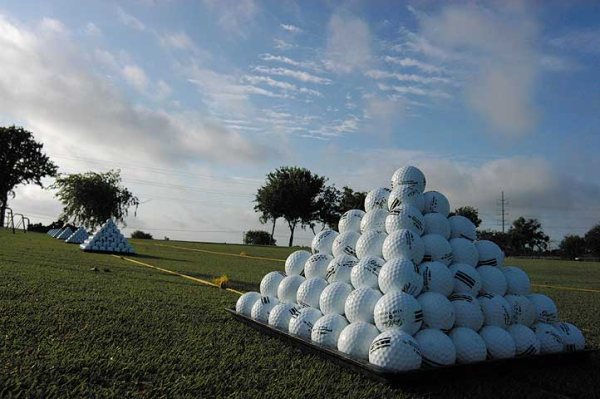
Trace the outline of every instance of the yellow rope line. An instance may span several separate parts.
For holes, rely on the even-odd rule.
[[[576,291],[587,292],[600,293],[600,290],[589,289],[583,288],[570,287],[558,286],[547,285],[539,284],[532,284],[532,286],[537,287],[547,288],[563,290]]]
[[[140,265],[151,268],[157,270],[184,278],[206,285],[218,288],[222,288],[219,286],[211,282],[184,274],[155,266],[142,262],[132,259],[121,256],[115,255],[111,256],[121,259]],[[225,290],[241,295],[244,293],[231,288],[225,288]]]
[[[156,246],[172,248],[185,250],[199,252],[228,256],[239,257],[247,259],[265,260],[281,262],[285,262],[285,259],[281,259],[264,257],[253,256],[236,254],[214,251],[205,250],[192,248],[183,247],[171,245],[157,244],[151,244]]]

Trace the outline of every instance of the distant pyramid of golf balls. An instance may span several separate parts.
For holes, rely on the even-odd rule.
[[[135,253],[133,248],[128,241],[119,230],[117,226],[112,219],[108,219],[95,234],[85,240],[79,247],[85,251],[109,252],[116,253],[127,253],[131,254]]]
[[[65,240],[69,238],[73,233],[73,231],[70,227],[66,227],[54,238],[61,240]]]
[[[365,210],[349,210],[339,220],[339,231],[325,230],[318,233],[312,241],[312,253],[302,250],[292,253],[285,262],[285,272],[275,271],[266,274],[260,283],[260,292],[247,292],[237,300],[236,311],[258,321],[328,348],[336,349],[353,358],[369,362],[392,372],[478,362],[488,359],[500,359],[584,349],[585,341],[581,331],[571,323],[560,322],[556,304],[546,295],[531,293],[529,276],[517,266],[504,266],[504,253],[494,242],[476,239],[476,226],[466,217],[450,215],[449,199],[437,191],[425,191],[426,181],[424,174],[414,166],[399,168],[391,177],[391,187],[375,188],[366,195]]]
[[[87,231],[84,227],[80,227],[68,237],[65,241],[67,243],[83,244],[85,241],[89,236],[89,235]]]

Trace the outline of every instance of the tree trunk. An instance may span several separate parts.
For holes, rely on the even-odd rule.
[[[274,216],[273,221],[271,236],[271,241],[273,244],[274,240],[274,234],[276,223],[277,217],[276,219]]]
[[[289,242],[289,247],[292,247],[293,245],[294,230],[296,225],[296,223],[292,223],[294,224],[288,222],[289,226],[291,232]]]
[[[7,195],[7,193],[0,194],[0,204],[0,228],[4,227],[5,214],[7,205]]]

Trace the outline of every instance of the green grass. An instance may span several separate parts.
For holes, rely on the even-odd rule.
[[[370,380],[312,355],[307,355],[279,340],[267,337],[233,320],[222,308],[234,306],[237,296],[233,293],[199,285],[179,277],[135,265],[113,256],[84,253],[76,246],[63,243],[41,234],[12,234],[0,229],[0,397],[83,397],[301,397],[463,397],[467,396],[494,397],[593,397],[600,392],[600,360],[595,356],[592,362],[567,368],[517,369],[498,375],[489,373],[397,389]],[[157,246],[163,244],[214,251],[284,259],[291,250],[287,248],[272,248],[229,245],[133,240],[140,261],[203,278],[228,275],[234,288],[244,290],[257,289],[262,275],[269,271],[283,269],[282,262],[218,255]],[[595,289],[600,290],[600,264],[527,260],[510,260],[529,272],[534,283]],[[600,294],[541,288],[535,290],[553,296],[562,317],[582,327],[591,347],[600,348]]]

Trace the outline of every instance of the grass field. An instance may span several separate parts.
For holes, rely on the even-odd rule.
[[[600,359],[596,355],[591,362],[566,368],[557,366],[538,369],[517,368],[498,375],[489,373],[395,389],[353,373],[312,355],[306,355],[276,339],[267,337],[233,320],[222,308],[234,306],[238,295],[133,264],[114,256],[83,253],[77,246],[65,244],[42,234],[29,233],[13,235],[0,229],[0,397],[239,397],[474,397],[597,397],[600,393]],[[292,249],[210,244],[133,240],[139,261],[205,279],[227,274],[234,289],[257,290],[261,278],[267,271],[283,269],[283,262],[214,254],[209,251],[284,259]],[[600,264],[550,261],[520,260],[507,262],[521,266],[529,273],[533,283],[600,290]],[[535,288],[556,300],[562,318],[573,322],[583,329],[590,347],[600,348],[600,293],[547,288]]]

